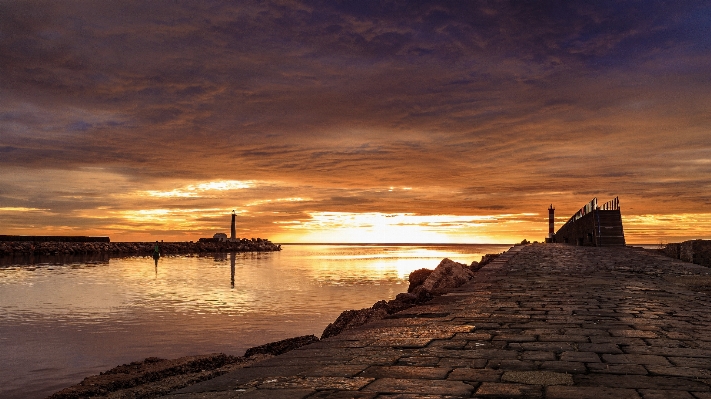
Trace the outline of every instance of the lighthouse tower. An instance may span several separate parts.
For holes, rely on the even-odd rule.
[[[551,204],[548,210],[549,210],[549,232],[548,239],[545,241],[552,242],[553,242],[554,234],[554,213],[555,209]]]
[[[232,213],[231,226],[231,232],[230,241],[232,242],[236,241],[236,235],[235,216],[235,211],[234,209]]]

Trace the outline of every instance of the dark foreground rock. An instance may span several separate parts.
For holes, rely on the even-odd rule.
[[[471,267],[445,258],[440,263],[434,270],[424,269],[419,269],[411,273],[408,279],[410,283],[407,293],[398,294],[395,299],[388,301],[379,301],[371,307],[358,310],[349,310],[342,312],[334,322],[328,325],[322,334],[321,339],[335,336],[346,330],[361,326],[367,323],[382,319],[401,311],[426,302],[430,300],[435,296],[445,293],[448,289],[456,288],[470,281],[475,275],[472,268],[485,264],[494,259],[495,255],[485,255],[480,262],[473,262]]]
[[[259,354],[272,355],[279,355],[306,345],[319,341],[319,338],[313,335],[307,335],[305,336],[295,337],[251,348],[245,352],[244,357],[248,358]]]
[[[105,397],[110,394],[112,398],[152,398],[189,385],[212,378],[233,370],[237,367],[243,367],[247,360],[243,358],[219,354],[209,354],[211,355],[192,356],[169,360],[157,358],[148,358],[142,361],[119,366],[98,375],[87,377],[80,383],[51,395],[48,399],[75,399],[97,397]]]
[[[114,254],[129,254],[144,255],[153,253],[155,242],[44,242],[22,241],[0,242],[0,256],[15,255],[47,255],[103,253]],[[249,239],[245,238],[235,242],[163,242],[159,244],[162,254],[200,253],[207,252],[262,252],[281,251],[281,246],[266,239],[256,238]]]
[[[242,358],[223,354],[214,354],[184,357],[170,360],[152,357],[144,360],[122,365],[97,375],[88,377],[78,384],[64,389],[52,395],[47,399],[73,399],[96,398],[127,399],[147,399],[164,395],[171,391],[214,378],[223,374],[290,351],[318,341],[317,336],[309,335],[274,342],[248,349]]]

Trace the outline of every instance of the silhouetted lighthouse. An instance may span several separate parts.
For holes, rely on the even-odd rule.
[[[236,239],[236,235],[235,218],[235,211],[234,209],[232,213],[231,226],[231,233],[230,240],[233,241]]]
[[[551,204],[548,210],[549,210],[549,233],[548,237],[550,242],[554,241],[553,240],[554,234],[554,212],[555,208]]]

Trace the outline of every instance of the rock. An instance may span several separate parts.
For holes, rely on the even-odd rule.
[[[209,354],[211,355],[192,356],[171,360],[155,358],[148,358],[143,361],[122,365],[97,375],[88,377],[78,384],[67,388],[55,393],[48,398],[53,399],[73,399],[104,396],[110,393],[133,388],[178,376],[187,378],[174,384],[171,390],[202,380],[218,376],[227,372],[221,369],[227,365],[244,362],[244,359],[222,354]],[[197,381],[184,377],[192,374],[197,374]],[[159,391],[148,397],[155,397],[157,393],[168,393]]]
[[[430,292],[451,288],[456,288],[466,283],[474,277],[474,273],[465,265],[445,258],[440,263],[434,271],[430,274],[422,285],[423,288]]]
[[[413,291],[417,287],[423,284],[429,276],[434,270],[423,268],[411,272],[408,279],[410,284],[408,288],[408,293]]]
[[[478,265],[478,267],[479,269],[485,265],[489,263],[493,260],[500,256],[500,254],[485,254],[482,258]]]
[[[370,308],[366,308],[358,310],[349,310],[342,312],[334,322],[329,324],[323,332],[321,338],[322,339],[338,335],[344,330],[349,329],[363,325],[368,322],[384,318],[388,313],[386,307],[381,306],[377,309]]]
[[[470,270],[474,272],[478,271],[483,265],[476,261],[472,261],[471,265],[469,267]]]
[[[287,339],[270,343],[255,347],[249,348],[244,355],[245,358],[251,357],[258,354],[279,355],[306,345],[319,341],[319,338],[313,335],[307,335]]]

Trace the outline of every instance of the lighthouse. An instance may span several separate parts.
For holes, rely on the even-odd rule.
[[[232,213],[231,226],[231,232],[230,241],[233,242],[236,240],[236,235],[235,216],[235,211],[234,209]]]
[[[553,242],[554,234],[554,213],[555,209],[551,204],[548,210],[549,210],[549,229],[548,242]]]

